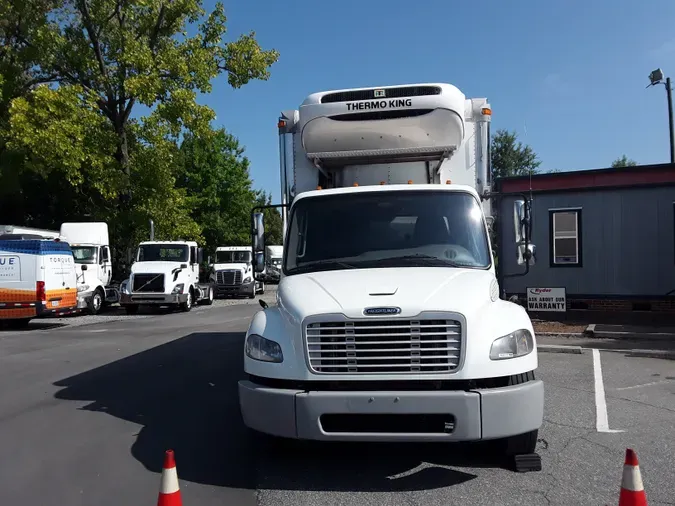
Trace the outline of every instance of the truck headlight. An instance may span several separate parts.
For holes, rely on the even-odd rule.
[[[172,294],[181,294],[183,293],[184,285],[185,284],[181,283],[175,286],[172,291]]]
[[[130,292],[128,288],[128,284],[127,281],[125,281],[120,284],[120,292],[124,294],[130,294]]]
[[[496,339],[492,344],[490,351],[490,360],[501,360],[515,358],[527,355],[533,351],[534,345],[533,337],[529,330],[525,329],[519,329],[509,334]]]
[[[245,352],[248,357],[255,360],[279,363],[283,361],[283,354],[280,346],[277,342],[270,340],[256,334],[251,334],[246,338],[245,348]]]
[[[244,277],[243,284],[247,284],[251,282],[252,280],[250,276],[247,276],[245,279]]]
[[[77,292],[84,292],[88,291],[90,287],[89,286],[89,285],[84,284],[86,285],[78,285],[77,288]]]

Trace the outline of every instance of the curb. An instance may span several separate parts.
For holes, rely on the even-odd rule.
[[[583,334],[585,336],[593,338],[618,339],[642,339],[665,340],[675,340],[675,333],[663,332],[635,332],[613,331],[605,331],[595,332],[596,324],[589,324]]]
[[[581,346],[552,345],[538,345],[537,350],[542,352],[553,353],[581,354],[584,352]]]
[[[580,338],[588,336],[584,333],[571,333],[549,332],[535,332],[535,336],[557,337],[566,338]]]
[[[675,360],[675,351],[649,350],[645,350],[633,349],[628,351],[628,356],[637,357],[656,358],[668,360]]]

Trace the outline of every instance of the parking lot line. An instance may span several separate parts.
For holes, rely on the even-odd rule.
[[[617,433],[624,432],[621,430],[614,430],[609,428],[608,416],[602,372],[600,353],[598,349],[592,349],[594,374],[595,392],[596,416],[596,426],[597,432],[612,433]]]

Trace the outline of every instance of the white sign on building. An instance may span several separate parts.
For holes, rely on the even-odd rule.
[[[566,291],[564,287],[563,288],[557,287],[559,288],[527,288],[527,307],[528,311],[566,312]]]

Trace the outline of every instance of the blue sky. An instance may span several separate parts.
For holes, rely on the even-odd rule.
[[[671,0],[574,0],[554,1],[532,0],[467,2],[453,0],[381,1],[342,0],[338,2],[295,0],[225,0],[230,38],[254,29],[262,47],[279,49],[281,56],[268,82],[253,82],[238,90],[231,90],[223,76],[214,83],[213,93],[200,99],[216,110],[217,122],[240,139],[252,164],[251,173],[256,187],[272,191],[276,202],[279,197],[279,175],[277,121],[280,110],[297,108],[309,93],[330,89],[426,82],[450,82],[458,87],[469,97],[488,97],[493,109],[493,128],[517,130],[521,141],[531,145],[542,161],[542,169],[572,170],[605,167],[623,153],[642,164],[667,162],[669,157],[666,96],[664,87],[645,89],[650,71],[659,66],[675,80],[675,3]],[[205,0],[207,10],[216,0]]]

